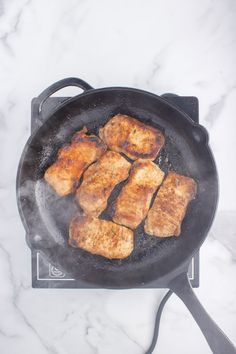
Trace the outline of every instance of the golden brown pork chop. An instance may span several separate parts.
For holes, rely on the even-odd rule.
[[[191,178],[180,175],[173,171],[170,171],[159,190],[145,222],[145,232],[151,235],[162,237],[179,236],[181,231],[181,224],[186,212],[187,207],[190,201],[195,198],[196,194],[197,186],[196,182]]]
[[[88,168],[84,174],[83,181],[81,185],[78,189],[76,193],[76,200],[79,204],[85,213],[89,215],[96,216],[100,215],[102,211],[106,208],[108,199],[112,191],[117,184],[124,180],[128,178],[129,171],[131,165],[126,159],[116,152],[111,151],[107,151],[99,160]]]
[[[74,247],[78,247],[83,249],[91,253],[99,255],[111,259],[120,259],[128,257],[134,249],[134,236],[132,231],[125,227],[116,224],[111,221],[103,220],[98,219],[90,216],[82,215],[78,215],[71,221],[69,229],[69,244]]]
[[[154,160],[164,144],[165,140],[164,136],[161,131],[151,126],[145,124],[136,119],[126,115],[118,114],[111,118],[108,122],[104,127],[99,130],[99,135],[101,138],[108,146],[111,150],[123,153],[133,160],[140,158]]]
[[[76,133],[73,137],[70,144],[63,147],[59,150],[57,159],[46,171],[44,175],[45,180],[50,184],[59,196],[64,196],[75,191],[77,183],[85,169],[92,163],[98,159],[106,150],[106,146],[99,138],[94,135],[86,135],[87,129],[88,128],[84,128]]]
[[[142,221],[146,216],[148,212],[153,194],[161,184],[164,177],[164,172],[155,164],[149,160],[143,160],[139,159],[134,162],[130,174],[130,176],[126,185],[124,186],[115,203],[115,212],[113,218],[114,222],[124,225],[134,230]]]

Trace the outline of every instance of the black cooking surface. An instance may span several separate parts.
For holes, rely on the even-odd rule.
[[[32,286],[36,288],[85,288],[84,283],[73,279],[59,269],[55,267],[46,260],[44,256],[35,250],[32,250]],[[38,110],[38,106],[39,102],[37,98],[32,99],[31,114],[31,130],[32,132],[40,126],[42,122],[49,114],[51,112],[68,98],[64,97],[50,97],[43,106],[42,115],[39,117]],[[198,122],[198,101],[196,97],[183,97],[170,94],[166,94],[161,97],[175,104],[188,114],[194,121]],[[197,253],[191,261],[188,274],[193,287],[199,287],[199,253]],[[170,168],[168,160],[168,141],[166,147],[162,152],[158,158],[158,163],[164,171]],[[149,288],[153,288],[157,287],[154,281],[146,286]],[[176,154],[176,164],[178,167],[179,158]],[[87,287],[95,288],[97,286],[86,286]],[[150,243],[153,238],[149,238]],[[175,160],[171,162],[175,164]],[[145,240],[141,239],[143,243]]]

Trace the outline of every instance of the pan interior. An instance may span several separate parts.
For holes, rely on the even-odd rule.
[[[29,142],[22,159],[19,176],[19,194],[25,221],[30,229],[35,241],[35,235],[39,236],[39,242],[38,246],[52,261],[74,277],[101,284],[105,281],[107,285],[126,284],[137,285],[163,276],[188,259],[191,255],[201,244],[211,223],[214,214],[217,196],[217,179],[214,161],[207,145],[195,140],[193,132],[195,128],[183,114],[156,96],[133,90],[115,89],[94,90],[84,95],[78,96],[54,113],[36,133]],[[155,161],[163,171],[174,170],[181,174],[193,177],[199,186],[196,199],[190,203],[187,213],[182,225],[182,231],[180,237],[160,238],[146,235],[142,223],[135,232],[135,248],[131,256],[123,260],[109,260],[103,257],[93,255],[80,249],[74,249],[68,245],[68,226],[71,219],[79,210],[72,195],[60,199],[45,182],[43,176],[46,168],[54,162],[59,148],[70,141],[73,134],[84,126],[88,128],[89,133],[98,135],[99,128],[103,126],[109,118],[118,113],[128,114],[162,130],[166,137],[166,143]],[[114,189],[109,199],[108,206],[100,217],[111,221],[113,203],[125,181]],[[50,241],[47,247],[42,246],[44,238]]]

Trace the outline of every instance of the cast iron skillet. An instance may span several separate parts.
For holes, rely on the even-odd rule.
[[[138,89],[118,87],[94,89],[81,79],[69,78],[56,83],[44,91],[39,97],[39,111],[41,111],[43,103],[52,94],[65,86],[77,86],[83,89],[83,93],[70,99],[60,106],[28,140],[20,160],[17,178],[17,198],[19,211],[28,236],[27,240],[30,247],[39,250],[54,264],[74,278],[99,287],[120,289],[124,288],[139,287],[157,280],[160,287],[169,288],[179,296],[189,309],[205,336],[213,352],[219,354],[236,353],[235,348],[208,315],[194,294],[187,276],[188,265],[193,255],[202,244],[212,223],[216,208],[218,196],[218,181],[216,168],[213,156],[208,144],[208,135],[206,129],[193,122],[188,115],[159,96]],[[163,239],[148,236],[144,232],[143,223],[135,233],[135,250],[131,256],[124,260],[109,260],[68,246],[68,223],[77,210],[72,196],[58,198],[43,180],[44,171],[55,159],[57,150],[71,138],[76,131],[86,126],[91,133],[98,134],[98,130],[116,113],[123,113],[136,117],[146,123],[163,130],[167,138],[166,144],[156,162],[166,171],[173,169],[179,172],[193,177],[198,183],[197,197],[189,206],[179,238],[174,237]],[[120,190],[121,184],[113,192],[109,202],[110,206]],[[109,207],[101,216],[106,219],[110,219],[110,211]]]

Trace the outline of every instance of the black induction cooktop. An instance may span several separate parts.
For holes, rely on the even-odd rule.
[[[61,270],[57,268],[52,264],[48,262],[42,254],[36,250],[31,250],[32,254],[32,287],[37,288],[85,288],[85,285],[78,280],[73,279]],[[38,128],[50,113],[60,106],[63,102],[70,97],[51,97],[43,104],[42,113],[39,117],[39,102],[38,98],[33,98],[31,105],[31,132]],[[180,96],[168,93],[161,96],[177,106],[189,115],[193,121],[197,122],[199,121],[198,98],[191,96]],[[188,273],[192,286],[197,288],[199,285],[199,251],[191,260]],[[147,285],[146,288],[156,288],[154,281],[151,285]],[[88,284],[87,288],[95,288],[95,286],[89,286]]]

